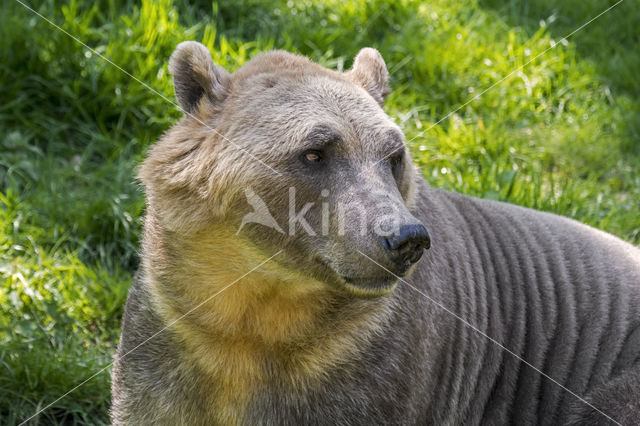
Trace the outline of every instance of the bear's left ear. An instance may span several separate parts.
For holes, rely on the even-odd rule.
[[[352,69],[346,73],[352,81],[362,87],[382,106],[390,90],[388,83],[388,73],[386,65],[380,53],[375,48],[362,48],[356,56]]]
[[[205,97],[214,105],[219,105],[226,98],[231,79],[229,73],[222,67],[214,64],[208,48],[202,44],[194,41],[186,41],[179,44],[171,56],[169,63],[169,72],[174,76],[174,88],[176,96],[181,107],[186,113],[194,113],[197,109],[200,102]]]

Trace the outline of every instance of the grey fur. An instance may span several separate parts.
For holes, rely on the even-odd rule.
[[[640,414],[640,251],[611,236],[568,219],[497,202],[482,200],[433,189],[421,184],[415,215],[431,229],[433,245],[407,281],[577,394],[587,397],[595,406],[625,424],[637,424]],[[299,393],[276,383],[260,391],[250,407],[246,424],[554,424],[564,424],[582,413],[593,424],[607,424],[607,419],[580,402],[576,398],[402,283],[389,297],[396,310],[385,331],[361,350],[360,358],[327,373],[325,384]],[[114,423],[212,424],[207,419],[197,418],[201,373],[174,369],[175,345],[167,332],[153,339],[114,366]],[[119,354],[126,353],[158,330],[162,325],[149,306],[149,297],[141,279],[136,280],[127,303]],[[343,309],[362,301],[345,299]],[[137,417],[121,417],[125,412]]]

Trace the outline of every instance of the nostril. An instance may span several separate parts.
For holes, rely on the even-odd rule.
[[[383,236],[381,239],[382,244],[385,250],[390,251],[392,250],[391,245],[390,238],[386,236]]]

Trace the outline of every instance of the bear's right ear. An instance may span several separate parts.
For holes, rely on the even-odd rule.
[[[181,107],[186,113],[192,113],[196,111],[201,100],[205,96],[214,105],[220,104],[227,95],[231,79],[229,73],[222,67],[214,64],[208,48],[202,44],[194,41],[186,41],[179,44],[171,56],[169,63],[169,72],[174,76],[174,88],[176,96]]]
[[[385,62],[380,53],[375,48],[362,48],[356,56],[351,70],[347,72],[347,76],[355,83],[359,85],[363,88],[382,106],[387,96],[390,92],[388,81],[389,76]]]

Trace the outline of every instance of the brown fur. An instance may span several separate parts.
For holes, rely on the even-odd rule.
[[[626,243],[565,218],[435,190],[424,184],[412,164],[400,130],[380,107],[389,91],[387,69],[378,51],[363,48],[346,74],[328,70],[300,56],[278,51],[261,54],[231,75],[213,63],[206,47],[187,41],[178,46],[170,60],[178,101],[187,114],[150,149],[138,173],[147,197],[140,272],[130,291],[123,321],[123,333],[113,367],[113,424],[405,424],[556,423],[601,415],[577,408],[563,389],[467,326],[473,325],[577,393],[585,395],[604,408],[619,409],[606,395],[638,390],[628,377],[637,378],[640,355],[640,252]],[[397,268],[372,226],[383,225],[388,210],[390,206],[404,224],[423,223],[433,235],[434,245],[414,267],[394,273],[409,277],[420,295],[385,271]],[[248,207],[244,189],[251,187],[268,205],[276,220],[286,231],[290,210],[326,202],[332,217],[340,216],[342,206],[351,215],[345,223],[331,222],[327,233],[282,232],[254,223],[237,230]],[[321,151],[327,158],[326,168],[310,168],[299,158],[307,150]],[[310,226],[319,231],[323,220],[317,208],[306,216]],[[625,419],[640,415],[640,408],[625,404]],[[290,188],[295,188],[295,204],[290,206]],[[640,400],[640,395],[629,395],[628,401]]]

